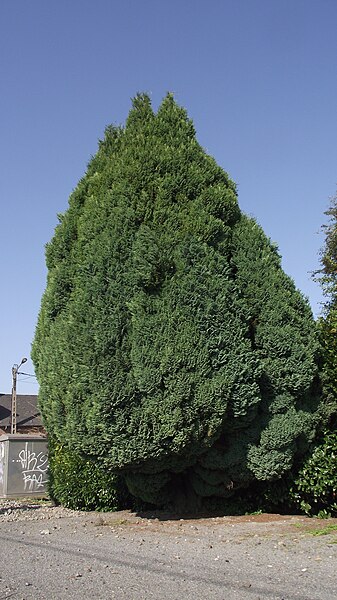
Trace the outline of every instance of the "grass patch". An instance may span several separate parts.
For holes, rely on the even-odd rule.
[[[333,525],[328,525],[322,528],[311,530],[310,529],[308,533],[309,533],[312,535],[317,536],[328,535],[333,532],[336,531],[337,531],[337,524],[331,524]]]
[[[314,536],[319,536],[328,535],[336,531],[337,531],[337,524],[333,524],[327,525],[323,527],[311,529],[308,525],[307,523],[295,523],[294,526],[298,529],[302,529],[303,533],[307,533]],[[334,541],[333,543],[337,543],[337,540],[336,542]]]
[[[247,512],[246,511],[245,516],[255,516],[263,514],[263,513],[262,509],[257,510],[252,512]]]

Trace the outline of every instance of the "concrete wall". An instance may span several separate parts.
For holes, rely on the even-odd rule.
[[[4,498],[26,496],[26,497],[41,496],[45,496],[47,492],[48,465],[47,440],[40,436],[26,436],[17,434],[15,435],[6,435],[0,436],[0,497]]]

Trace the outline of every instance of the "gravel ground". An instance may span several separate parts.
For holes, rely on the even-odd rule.
[[[269,515],[181,519],[162,513],[138,515],[126,511],[114,513],[82,513],[26,500],[17,501],[0,500],[0,532],[2,563],[0,574],[0,600],[10,598],[14,600],[95,599],[141,600],[145,599],[190,600],[337,600],[337,519],[322,520],[291,516]]]

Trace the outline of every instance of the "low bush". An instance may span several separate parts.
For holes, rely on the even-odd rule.
[[[124,482],[121,476],[103,467],[94,460],[76,454],[67,446],[49,440],[49,493],[53,501],[66,507],[77,510],[91,510],[110,511],[119,510],[130,507],[131,499]]]
[[[290,493],[292,499],[296,506],[309,515],[316,515],[323,517],[337,516],[337,471],[336,467],[337,451],[337,429],[326,432],[321,441],[315,448],[313,452],[305,462],[296,479]]]

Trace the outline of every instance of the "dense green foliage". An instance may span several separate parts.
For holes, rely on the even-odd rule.
[[[67,446],[53,441],[49,438],[48,450],[50,475],[48,485],[50,497],[58,503],[75,510],[117,510],[125,508],[131,501],[123,479],[100,465],[92,459],[85,458],[71,451]]]
[[[242,214],[238,206],[235,184],[196,141],[193,124],[169,94],[154,115],[148,96],[137,96],[124,128],[110,127],[74,193],[46,251],[48,280],[40,312],[32,354],[40,384],[40,405],[47,431],[56,439],[67,444],[76,455],[84,455],[122,473],[132,494],[152,503],[198,506],[203,497],[227,497],[257,481],[280,480],[306,450],[318,421],[320,389],[318,374],[316,329],[308,303],[295,288],[292,280],[283,273],[278,251],[255,221]]]
[[[335,427],[333,431],[326,431],[319,443],[316,446],[312,454],[306,461],[299,473],[295,481],[291,491],[291,498],[299,508],[310,515],[330,516],[337,516],[337,471],[336,467],[337,457],[337,431]]]

